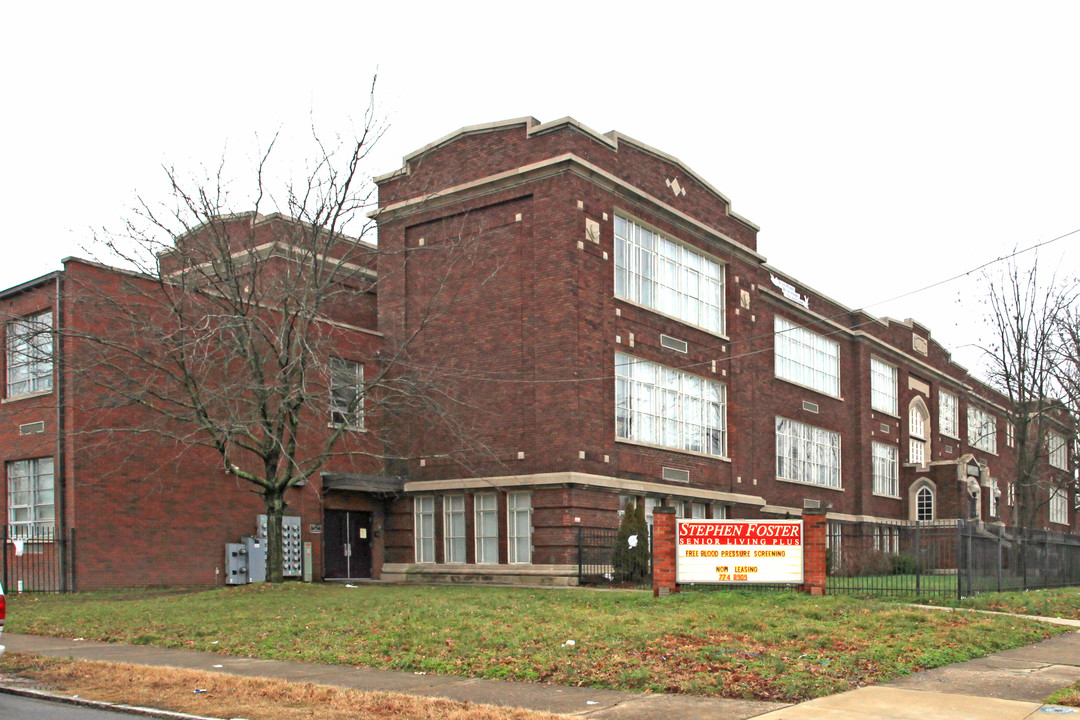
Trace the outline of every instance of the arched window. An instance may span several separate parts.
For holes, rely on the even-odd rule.
[[[934,495],[933,490],[927,486],[923,486],[916,492],[916,520],[921,521],[930,521],[935,519]]]
[[[937,515],[936,498],[936,486],[933,481],[926,477],[922,477],[913,482],[908,492],[909,518],[916,521],[930,521],[935,520]]]
[[[909,408],[909,462],[921,466],[927,466],[930,456],[930,422],[929,413],[924,401],[919,396],[911,401]]]

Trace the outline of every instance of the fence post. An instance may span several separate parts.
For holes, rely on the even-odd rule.
[[[1022,567],[1022,589],[1026,591],[1028,588],[1027,576],[1028,558],[1028,532],[1026,527],[1022,527],[1020,535],[1021,540],[1019,554]]]
[[[963,563],[963,520],[958,518],[956,528],[956,541],[957,545],[955,562],[956,566],[957,588],[957,599],[959,600],[963,598],[962,585],[962,581],[963,575],[961,566]]]
[[[681,591],[676,582],[677,526],[674,507],[659,507],[654,509],[652,579],[654,597],[660,597]]]
[[[579,525],[577,528],[577,554],[578,576],[578,586],[582,586],[582,580],[583,574],[582,570],[583,554],[583,527]]]
[[[999,529],[997,536],[997,591],[1001,593],[1002,587],[1002,579],[1003,549],[1002,545],[1003,529]]]
[[[803,542],[804,584],[799,588],[801,592],[817,595],[826,595],[827,583],[826,551],[827,529],[826,509],[803,509]]]
[[[921,547],[920,520],[915,520],[915,546],[913,554],[915,561],[915,590],[916,597],[920,597],[921,589],[922,551]]]
[[[76,551],[76,529],[72,526],[69,530],[69,567],[70,577],[69,592],[73,593],[77,592],[75,555]]]
[[[10,592],[8,573],[8,534],[9,526],[4,524],[3,529],[3,586],[6,592]]]

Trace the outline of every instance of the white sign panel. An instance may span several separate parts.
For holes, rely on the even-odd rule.
[[[706,584],[803,584],[803,529],[801,520],[677,520],[676,582]]]

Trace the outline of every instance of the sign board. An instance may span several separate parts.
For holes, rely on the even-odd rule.
[[[687,584],[803,584],[803,524],[801,520],[677,520],[678,538],[676,552],[676,582]]]

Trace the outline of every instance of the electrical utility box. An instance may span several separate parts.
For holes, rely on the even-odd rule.
[[[282,522],[283,577],[301,577],[303,570],[303,545],[301,539],[301,518],[297,516],[284,516]],[[263,514],[257,517],[256,529],[256,536],[265,539],[267,535],[267,516]]]
[[[227,543],[225,547],[225,584],[230,585],[248,584],[249,580],[248,554],[246,545],[241,543]]]
[[[240,539],[247,550],[248,556],[248,582],[253,583],[266,581],[267,569],[266,540],[262,538],[258,538],[250,536],[246,536]]]

